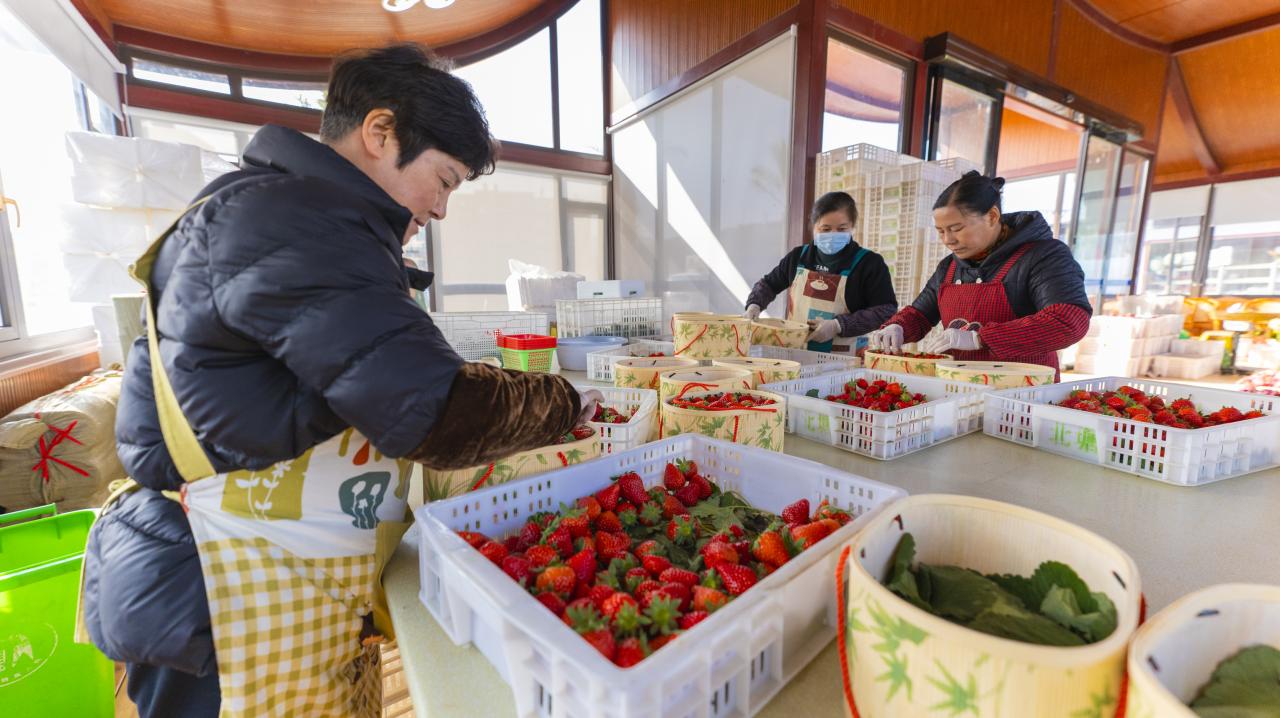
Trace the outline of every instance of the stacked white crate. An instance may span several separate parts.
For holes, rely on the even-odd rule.
[[[1080,373],[1137,377],[1150,373],[1156,356],[1168,353],[1181,328],[1182,320],[1181,315],[1163,315],[1150,317],[1095,316],[1091,319],[1089,333],[1076,347],[1075,370]]]
[[[1154,357],[1151,372],[1153,376],[1182,379],[1198,379],[1220,372],[1225,350],[1225,343],[1221,341],[1205,341],[1190,339],[1174,339],[1167,353]]]
[[[878,220],[878,208],[871,205],[869,194],[875,178],[881,170],[899,165],[912,159],[890,150],[863,143],[832,150],[818,154],[816,161],[815,198],[832,191],[842,191],[851,195],[856,202],[860,215],[854,231],[854,240],[865,247],[865,228],[871,226],[873,220]]]

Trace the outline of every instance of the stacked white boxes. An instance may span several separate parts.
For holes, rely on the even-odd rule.
[[[1093,316],[1088,334],[1076,347],[1075,370],[1081,373],[1133,377],[1148,375],[1152,370],[1155,358],[1169,352],[1182,327],[1182,315],[1163,315],[1151,317]]]

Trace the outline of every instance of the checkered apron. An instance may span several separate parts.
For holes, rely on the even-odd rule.
[[[802,322],[821,321],[849,312],[845,298],[848,277],[868,251],[860,247],[849,268],[837,274],[824,272],[808,268],[806,260],[811,252],[817,253],[812,245],[806,245],[802,251],[794,278],[789,290],[789,319]],[[855,338],[837,336],[831,341],[823,343],[808,342],[807,347],[811,351],[851,353]]]
[[[256,471],[215,472],[176,400],[159,356],[154,307],[147,301],[147,330],[157,407],[165,443],[185,483],[180,496],[195,538],[206,585],[221,692],[222,718],[277,716],[378,716],[381,710],[381,674],[376,640],[389,629],[378,583],[387,557],[408,524],[407,495],[411,463],[384,457],[351,428],[297,457]],[[152,265],[170,227],[133,266],[134,276],[149,288]]]

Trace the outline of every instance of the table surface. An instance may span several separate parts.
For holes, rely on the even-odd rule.
[[[1199,487],[1175,487],[978,434],[971,434],[885,463],[787,434],[785,452],[901,488],[911,494],[953,493],[999,500],[1045,512],[1094,531],[1130,553],[1139,568],[1149,609],[1152,614],[1183,595],[1205,586],[1233,582],[1280,584],[1280,565],[1274,550],[1280,543],[1280,468]],[[399,548],[386,573],[386,589],[417,716],[433,718],[516,715],[512,693],[479,651],[469,646],[454,646],[418,599],[417,549],[413,531]],[[763,718],[782,718],[806,711],[813,716],[840,715],[840,677],[834,641],[757,715]],[[583,383],[583,375],[567,373],[574,382]]]

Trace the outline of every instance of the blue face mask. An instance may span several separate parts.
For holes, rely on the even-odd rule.
[[[852,237],[850,232],[825,232],[814,234],[814,244],[821,253],[829,256],[837,254],[851,243]]]

